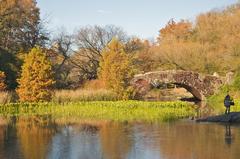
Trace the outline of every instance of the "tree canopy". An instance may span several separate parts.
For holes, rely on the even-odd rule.
[[[100,62],[100,68],[99,72],[100,76],[100,79],[103,80],[107,87],[107,88],[111,89],[118,95],[119,99],[126,99],[131,98],[131,96],[133,92],[132,88],[130,86],[130,81],[134,75],[132,63],[130,56],[124,51],[124,47],[122,43],[120,42],[115,38],[108,44],[108,45],[104,50],[102,54],[102,58]]]
[[[203,73],[211,74],[217,72],[223,75],[230,71],[235,71],[239,68],[240,58],[239,36],[240,34],[240,6],[238,3],[223,10],[217,10],[206,13],[201,14],[196,18],[196,22],[193,24],[187,21],[181,20],[183,21],[177,22],[170,20],[169,22],[165,27],[161,29],[158,39],[158,45],[153,47],[154,53],[153,55],[158,65],[156,69],[178,69],[195,71]]]
[[[23,51],[28,51],[36,45],[42,46],[47,38],[44,32],[43,26],[42,26],[40,18],[40,13],[39,9],[36,5],[36,1],[34,0],[1,0],[0,3],[0,47],[12,53],[17,53]]]
[[[36,4],[36,0],[1,0],[0,3],[0,70],[4,71],[6,75],[6,82],[8,86],[8,89],[15,89],[17,85],[16,78],[20,71],[19,69],[22,63],[22,58],[21,60],[22,53],[28,53],[33,47],[38,46],[45,46],[45,44],[48,39],[48,35],[44,28],[42,21],[40,18],[40,11]]]

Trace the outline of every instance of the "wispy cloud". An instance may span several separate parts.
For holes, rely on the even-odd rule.
[[[111,11],[103,10],[104,9],[100,9],[96,11],[98,12],[96,13],[102,14],[106,14],[111,13]]]

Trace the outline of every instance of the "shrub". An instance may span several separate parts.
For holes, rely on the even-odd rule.
[[[17,90],[18,95],[20,99],[20,101],[27,102],[25,101],[30,102],[47,101],[51,100],[52,95],[51,91],[51,87],[52,87],[54,83],[52,69],[51,65],[49,61],[43,52],[40,48],[33,48],[30,52],[26,57],[23,64],[22,69],[21,78],[17,81],[19,82],[19,86]]]
[[[2,105],[9,103],[10,103],[11,99],[11,97],[9,93],[7,92],[0,92],[0,104],[4,104]]]
[[[102,81],[98,79],[94,80],[90,80],[85,82],[83,86],[83,89],[92,90],[106,89],[106,87],[103,81]]]
[[[6,87],[5,81],[6,79],[5,73],[1,71],[0,72],[0,92],[3,91],[5,91]]]

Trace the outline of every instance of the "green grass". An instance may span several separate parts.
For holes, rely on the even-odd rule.
[[[84,119],[85,120],[100,120],[123,121],[167,121],[179,119],[188,117],[194,115],[194,111],[193,106],[189,104],[184,102],[156,102],[134,101],[97,101],[93,102],[77,102],[64,104],[48,103],[21,103],[23,104],[17,103],[9,104],[0,106],[0,116],[8,117],[12,116],[23,117],[28,117],[40,115],[49,115],[53,119],[65,119],[74,118],[78,120]]]

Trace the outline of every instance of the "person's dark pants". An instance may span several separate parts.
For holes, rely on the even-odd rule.
[[[226,106],[225,114],[229,114],[230,112],[230,106]]]

